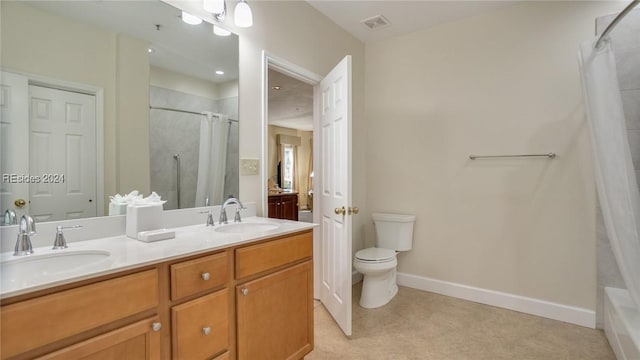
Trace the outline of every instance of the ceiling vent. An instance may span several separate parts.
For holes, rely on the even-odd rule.
[[[388,26],[391,24],[390,21],[383,16],[381,15],[376,15],[376,16],[366,19],[362,20],[361,23],[370,30],[375,30],[383,28]]]

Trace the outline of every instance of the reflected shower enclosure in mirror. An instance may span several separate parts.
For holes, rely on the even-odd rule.
[[[238,151],[238,36],[214,36],[211,22],[189,25],[181,20],[181,11],[161,1],[27,1],[0,1],[1,29],[0,164],[3,178],[0,184],[0,211],[15,210],[18,217],[28,212],[39,222],[107,215],[110,195],[138,190],[146,195],[154,190],[166,200],[165,209],[171,209],[220,204],[230,195],[239,196]]]

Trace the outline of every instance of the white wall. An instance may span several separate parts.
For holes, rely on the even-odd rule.
[[[232,23],[234,2],[227,3],[230,14],[225,21],[225,27],[239,35],[240,78],[239,82],[240,98],[240,158],[260,158],[262,147],[261,121],[262,99],[261,89],[262,83],[262,50],[321,75],[327,74],[344,56],[349,54],[353,56],[353,204],[366,210],[366,174],[365,169],[366,121],[364,117],[364,45],[316,10],[303,1],[258,1],[250,2],[254,17],[254,26],[248,29],[236,28]],[[253,176],[240,176],[240,193],[242,200],[255,200],[259,210],[266,199],[262,199],[261,177],[267,174]],[[195,2],[176,0],[162,0],[212,22],[212,16],[203,10],[200,2]],[[364,210],[358,217],[354,217],[354,248],[361,248],[365,224],[369,216]]]
[[[595,251],[595,193],[589,136],[582,100],[577,55],[578,43],[593,37],[595,17],[619,10],[624,4],[589,2],[528,2],[494,12],[369,45],[366,49],[366,114],[368,129],[367,164],[367,210],[417,214],[413,251],[399,255],[399,271],[420,276],[530,297],[593,310],[595,306],[596,278]],[[469,160],[469,154],[513,154],[557,152],[557,159]]]

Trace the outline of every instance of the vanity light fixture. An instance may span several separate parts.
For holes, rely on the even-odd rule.
[[[245,28],[253,26],[253,15],[251,9],[245,0],[240,0],[237,4],[234,11],[234,22],[236,26]],[[203,8],[207,11],[213,14],[214,19],[219,22],[225,21],[226,13],[226,0],[203,0]],[[214,34],[216,29],[214,25]],[[220,36],[226,36],[225,34]]]
[[[231,32],[225,29],[214,24],[213,27],[213,33],[218,36],[227,36],[231,35]]]
[[[224,71],[220,70],[216,70],[215,73],[218,75],[224,75]]]
[[[203,20],[199,18],[184,11],[182,11],[182,15],[181,17],[184,22],[191,25],[197,25],[201,24]]]
[[[251,9],[248,4],[245,0],[240,0],[237,4],[234,11],[234,22],[236,26],[246,28],[253,26],[253,17]]]

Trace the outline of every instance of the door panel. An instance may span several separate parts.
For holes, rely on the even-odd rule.
[[[40,181],[30,186],[31,214],[38,221],[48,221],[92,217],[97,215],[96,200],[96,134],[95,123],[96,113],[94,96],[31,85],[29,89],[30,109],[30,174],[42,177]]]
[[[19,182],[15,179],[11,179],[11,175],[27,175],[29,171],[29,156],[28,139],[29,118],[28,113],[28,78],[13,73],[0,72],[0,168],[3,178],[0,182],[0,210],[3,214],[7,209],[14,209],[19,217],[28,209],[28,202],[24,208],[16,208],[14,201],[18,199],[28,200],[29,192],[29,185],[25,182]]]
[[[352,240],[351,215],[343,211],[339,212],[335,210],[345,209],[351,206],[351,57],[347,55],[320,83],[320,104],[321,144],[322,184],[321,201],[322,231],[321,238],[322,264],[320,294],[321,300],[346,335],[351,335]]]

